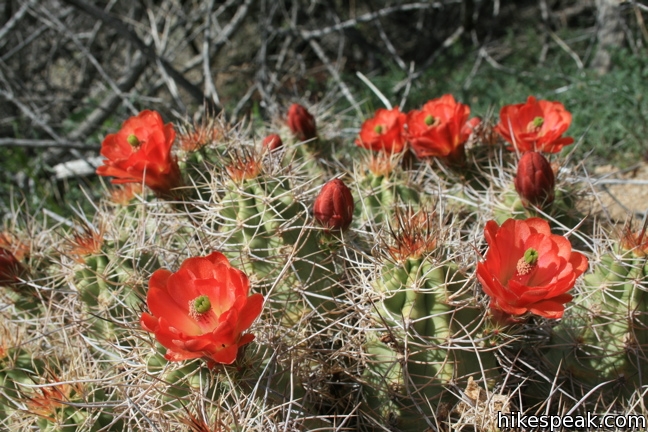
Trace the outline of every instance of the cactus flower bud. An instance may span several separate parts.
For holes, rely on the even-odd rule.
[[[262,142],[262,147],[267,150],[271,152],[283,146],[283,143],[280,136],[276,134],[271,134],[264,138]]]
[[[324,185],[320,193],[314,203],[314,215],[320,224],[329,230],[346,229],[350,224],[352,220],[354,209],[354,204],[353,197],[349,188],[340,179],[333,179]]]
[[[550,164],[544,156],[537,152],[527,152],[521,158],[518,164],[517,174],[514,180],[515,188],[522,199],[524,205],[535,205],[542,208],[547,206],[552,203],[554,199],[555,177],[553,170]]]
[[[289,109],[287,119],[287,123],[295,137],[301,141],[309,140],[317,136],[316,123],[314,116],[304,107],[298,104],[293,104]]]

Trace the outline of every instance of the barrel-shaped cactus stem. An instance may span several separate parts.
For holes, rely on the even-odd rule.
[[[356,225],[361,227],[367,225],[372,227],[387,223],[391,220],[390,216],[392,209],[400,203],[415,206],[420,202],[420,187],[410,175],[408,171],[403,170],[400,166],[402,155],[390,155],[383,152],[372,153],[354,167],[353,182],[348,183],[350,184],[353,194],[360,199],[356,202],[354,219]]]
[[[567,379],[570,385],[585,394],[605,381],[609,383],[609,391],[601,395],[603,404],[612,404],[616,398],[628,398],[643,385],[642,378],[648,371],[644,358],[648,352],[648,269],[642,249],[641,231],[637,234],[627,231],[614,248],[615,252],[604,252],[592,267],[592,271],[586,275],[579,295],[561,323],[552,329],[549,342],[544,348],[545,359],[552,365],[561,365],[561,379]]]
[[[493,385],[497,371],[497,362],[493,352],[483,342],[481,335],[484,320],[480,319],[481,311],[467,288],[471,284],[454,263],[440,260],[445,252],[437,247],[442,241],[441,223],[435,213],[426,209],[418,210],[409,207],[395,211],[394,222],[390,224],[389,237],[381,247],[387,258],[374,285],[380,300],[376,302],[374,318],[377,329],[368,334],[365,346],[367,353],[367,366],[364,376],[368,382],[365,390],[367,395],[366,411],[379,415],[399,431],[424,430],[450,410],[455,402],[446,387],[452,382],[461,382],[471,377],[485,381],[487,386]]]

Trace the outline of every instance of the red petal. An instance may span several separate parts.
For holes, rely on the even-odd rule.
[[[169,293],[166,286],[160,286],[156,280],[168,280],[170,273],[166,270],[158,270],[153,275],[149,284],[149,290],[147,296],[147,303],[152,314],[159,318],[163,317],[174,327],[188,334],[200,334],[200,328],[194,320],[189,317],[189,304],[178,304]],[[176,286],[171,289],[178,289]]]
[[[244,308],[240,311],[239,315],[239,319],[237,329],[238,332],[242,332],[248,329],[257,318],[258,318],[262,311],[264,299],[263,295],[259,294],[254,294],[248,298]]]
[[[236,359],[238,351],[238,345],[231,345],[219,350],[209,353],[209,357],[213,360],[218,363],[225,364],[229,364],[233,363]]]
[[[146,331],[151,332],[155,332],[158,327],[158,319],[153,316],[149,314],[144,312],[141,317],[140,319],[140,323],[141,325]]]

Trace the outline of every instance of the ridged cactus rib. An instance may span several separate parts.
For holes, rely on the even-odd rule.
[[[471,346],[469,342],[476,332],[479,311],[467,312],[471,307],[466,303],[462,314],[457,314],[452,303],[466,300],[459,292],[463,284],[462,277],[453,264],[434,265],[430,258],[409,258],[399,263],[389,262],[383,266],[381,276],[376,282],[376,290],[383,295],[383,300],[376,305],[376,325],[386,329],[369,333],[365,347],[368,355],[367,366],[364,376],[367,381],[365,392],[369,412],[378,409],[378,414],[398,431],[421,431],[434,424],[437,409],[448,409],[444,404],[456,402],[446,390],[448,384],[457,380],[467,380],[469,375],[480,379],[485,371],[488,378],[492,378],[497,364],[494,354],[481,350],[482,346]],[[465,347],[456,346],[451,348],[452,339],[466,335]],[[467,321],[463,322],[455,321],[460,317]]]
[[[361,224],[369,222],[374,224],[383,222],[388,220],[392,210],[398,203],[403,204],[414,205],[419,203],[420,199],[420,194],[409,182],[404,173],[396,170],[389,175],[377,175],[371,172],[366,172],[359,185],[359,189],[362,202],[356,206],[355,217]]]
[[[574,385],[584,386],[585,390],[593,388],[602,382],[609,381],[615,390],[608,393],[610,401],[618,396],[619,392],[627,397],[637,388],[641,386],[648,369],[645,357],[648,352],[648,275],[644,258],[636,258],[627,252],[621,255],[605,254],[592,272],[584,277],[583,291],[563,321],[553,330],[550,342],[546,348],[546,357],[550,363],[556,366],[560,363],[562,372],[574,381]]]

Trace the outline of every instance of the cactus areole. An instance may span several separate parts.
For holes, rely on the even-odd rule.
[[[587,269],[588,259],[580,253],[572,251],[571,243],[563,236],[551,234],[549,225],[545,220],[538,218],[532,218],[525,220],[507,219],[500,228],[495,221],[488,221],[485,228],[485,236],[489,246],[485,261],[478,263],[477,276],[485,292],[491,299],[490,306],[495,312],[518,316],[529,312],[543,317],[556,319],[562,317],[564,310],[564,304],[572,300],[572,296],[567,293],[574,285],[577,278]]]

